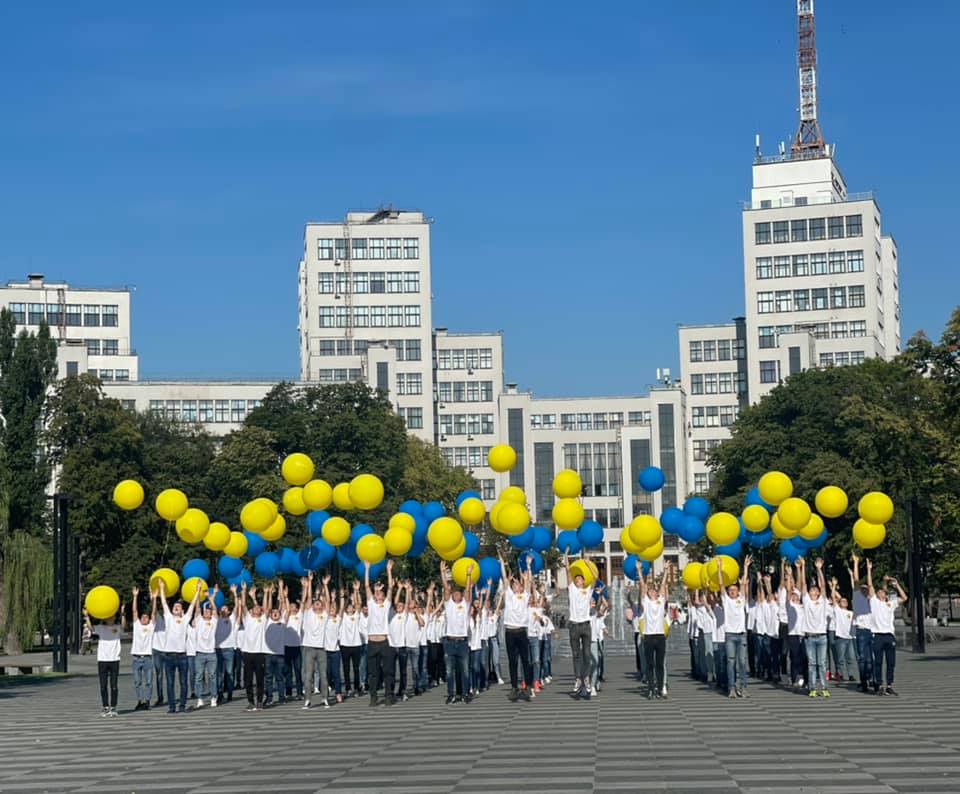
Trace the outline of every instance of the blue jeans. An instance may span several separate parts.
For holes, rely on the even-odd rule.
[[[165,652],[154,649],[153,654],[153,663],[158,700],[163,700],[163,687],[165,676]]]
[[[182,653],[167,653],[164,664],[166,676],[168,703],[168,710],[173,713],[178,703],[181,710],[185,710],[188,691],[188,657]],[[179,678],[180,687],[179,702],[177,701],[176,678]]]
[[[728,687],[743,691],[747,689],[747,655],[746,634],[742,632],[738,633],[731,633],[727,632],[725,636],[725,648],[727,660],[727,675]]]
[[[843,679],[852,679],[854,675],[855,663],[854,640],[851,638],[836,638],[834,648],[838,675]]]
[[[196,665],[196,656],[187,654],[186,660],[187,658],[187,679],[191,696],[195,695]]]
[[[469,686],[469,678],[468,663],[469,651],[466,639],[456,639],[444,638],[443,643],[447,683],[447,692],[450,697],[454,696],[458,672],[463,695],[468,694]]]
[[[552,677],[552,640],[551,636],[547,635],[541,639],[541,670],[543,678]]]
[[[859,666],[859,673],[861,685],[865,686],[873,680],[874,655],[873,648],[873,635],[871,629],[860,628],[856,628],[856,643]]]
[[[215,679],[217,663],[216,653],[204,653],[198,652],[196,656],[195,667],[195,679],[194,690],[199,698],[206,698],[216,693],[216,684]]]
[[[808,664],[808,686],[811,691],[816,687],[826,688],[827,652],[827,638],[825,634],[807,635],[805,642]]]
[[[285,680],[285,657],[281,654],[270,654],[266,654],[265,697],[266,702],[271,702],[275,692],[278,701],[282,701],[284,696]]]
[[[361,647],[360,666],[360,679],[362,684],[366,689],[368,686],[368,675],[367,652],[367,643],[363,642]]]
[[[235,655],[235,649],[231,648],[219,648],[217,651],[217,665],[216,694],[219,699],[226,690],[228,698],[232,698],[234,683],[234,675],[233,675]]]
[[[470,688],[474,690],[480,690],[483,681],[482,677],[483,665],[483,654],[482,649],[470,649]]]
[[[528,638],[529,650],[529,656],[532,669],[533,681],[536,682],[540,680],[541,676],[540,653],[540,638]]]
[[[427,668],[428,650],[428,645],[420,645],[417,654],[417,672],[416,676],[417,688],[422,692],[428,688]]]
[[[303,697],[304,693],[304,687],[302,677],[302,669],[301,646],[285,646],[284,650],[285,662],[285,691],[288,697],[296,696]]]
[[[496,636],[489,638],[487,650],[488,656],[487,666],[488,676],[491,681],[495,681],[501,679],[500,651],[499,638]]]
[[[132,671],[135,690],[138,702],[149,702],[152,695],[152,678],[154,666],[154,661],[151,655],[132,656]]]
[[[332,678],[332,686],[335,694],[338,695],[342,694],[341,663],[342,665],[341,653],[338,649],[337,651],[326,651],[326,660],[328,676]]]

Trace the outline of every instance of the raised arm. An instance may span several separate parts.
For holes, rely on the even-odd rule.
[[[668,561],[665,565],[663,575],[660,586],[660,595],[663,600],[666,601],[668,592],[668,580],[672,565],[672,563]]]
[[[359,579],[354,581],[352,591],[351,598],[355,608],[358,612],[361,608],[360,585]]]
[[[131,593],[131,609],[132,619],[134,623],[139,622],[138,599],[139,595],[139,590],[137,587],[133,587]]]
[[[238,595],[237,589],[236,585],[230,585],[230,590],[233,600],[233,605],[232,616],[238,622],[242,613],[242,602]]]
[[[189,623],[193,616],[200,598],[200,588],[195,588],[193,597],[189,606],[185,613],[184,618],[187,623]]]
[[[450,599],[451,591],[450,584],[447,575],[447,566],[445,561],[441,560],[439,566],[439,572],[443,594],[443,601],[444,603]]]
[[[837,577],[831,577],[829,584],[830,584],[830,600],[833,605],[837,606],[839,602],[838,583]]]
[[[851,574],[852,578],[852,583],[854,590],[860,586],[860,570],[859,566],[860,560],[859,555],[853,554],[851,555],[852,563],[852,570]]]
[[[498,549],[497,556],[500,563],[501,571],[501,579],[505,586],[510,586],[511,577],[504,560],[499,550]]]
[[[158,591],[151,591],[151,616],[150,620],[151,624],[155,624],[156,620],[157,611]]]
[[[473,586],[472,573],[474,568],[473,564],[470,564],[467,569],[466,574],[466,585],[464,593],[464,597],[468,605],[468,616],[472,611],[472,600]]]
[[[394,583],[394,581],[392,573],[394,564],[394,559],[389,559],[386,567],[388,580],[387,591],[385,597],[385,601],[388,603],[392,602]]]
[[[740,583],[740,589],[743,594],[745,599],[749,601],[749,572],[752,561],[752,556],[748,553],[744,559],[744,565]]]
[[[160,577],[158,586],[160,595],[160,601],[165,618],[169,618],[171,614],[167,600],[164,580]]]
[[[300,611],[302,615],[307,611],[308,607],[312,600],[312,596],[313,590],[312,585],[313,577],[313,573],[309,572],[306,578],[301,578],[301,602]]]
[[[889,581],[893,585],[897,591],[899,600],[905,602],[909,601],[908,595],[901,586],[898,579],[890,576]]]
[[[432,614],[434,603],[435,582],[431,582],[427,589],[427,597],[425,610],[425,614],[429,615]]]
[[[825,598],[827,592],[823,570],[824,560],[818,557],[815,561],[815,566],[817,573],[817,580],[821,593]]]
[[[370,563],[365,561],[364,564],[364,576],[365,588],[366,596],[368,601],[373,601],[373,593],[370,584],[370,580],[369,576],[370,572]]]
[[[876,595],[873,582],[872,575],[872,562],[870,559],[866,559],[867,578],[868,592],[869,597],[872,598]]]

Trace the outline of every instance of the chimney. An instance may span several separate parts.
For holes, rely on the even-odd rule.
[[[39,289],[43,287],[44,278],[44,274],[36,273],[28,274],[28,281],[30,289]]]

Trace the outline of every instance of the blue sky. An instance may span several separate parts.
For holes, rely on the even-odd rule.
[[[296,272],[305,220],[340,219],[346,209],[387,205],[422,209],[433,218],[434,322],[458,330],[503,330],[508,379],[544,395],[640,393],[660,366],[677,367],[677,323],[725,321],[743,310],[739,201],[748,197],[755,131],[769,153],[796,131],[795,22],[793,1],[635,2],[368,2],[344,11],[335,3],[203,3],[164,8],[140,4],[5,4],[0,11],[0,279],[17,279],[34,270],[81,285],[135,285],[133,333],[143,377],[297,377]],[[822,124],[852,191],[874,190],[900,250],[904,339],[921,327],[937,336],[957,299],[953,242],[958,168],[955,33],[960,25],[960,3],[824,0],[817,2]]]

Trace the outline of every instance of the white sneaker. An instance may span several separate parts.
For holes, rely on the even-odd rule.
[[[799,677],[798,680],[797,685],[799,688],[803,688],[805,683],[803,677]]]
[[[118,715],[116,708],[111,708],[109,712],[109,716],[112,717],[117,717]]]
[[[504,680],[503,679],[498,677],[497,682],[498,685],[500,685],[504,684]]]
[[[106,706],[105,705],[102,709],[100,716],[102,717],[106,717],[110,715],[110,708]]]
[[[552,683],[552,676],[548,676],[544,679],[544,683],[548,684]]]
[[[198,709],[203,707],[204,706],[204,702],[202,698],[198,698],[197,700],[196,707]]]
[[[598,693],[597,687],[591,686],[589,692],[591,696],[591,697],[595,697]]]
[[[309,710],[310,708],[310,700],[306,699],[303,704],[302,706],[302,710]]]
[[[322,700],[322,704],[325,709],[329,709],[330,705],[327,699]]]
[[[573,694],[579,694],[582,688],[582,683],[580,679],[576,679],[573,690]]]
[[[313,694],[319,694],[320,692],[319,688],[318,687],[314,687],[313,690]]]
[[[218,703],[217,698],[213,697],[210,702],[210,706],[212,707],[216,707]]]

